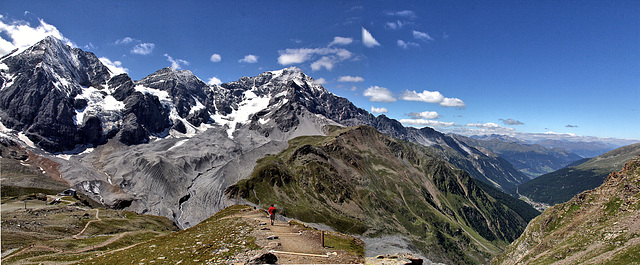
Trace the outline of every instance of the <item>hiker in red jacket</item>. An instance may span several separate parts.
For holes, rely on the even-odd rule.
[[[268,210],[268,211],[270,218],[271,224],[273,227],[275,218],[276,210],[276,209],[272,203],[271,206]]]

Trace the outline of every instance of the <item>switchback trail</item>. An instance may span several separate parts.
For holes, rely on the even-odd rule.
[[[77,234],[72,236],[72,238],[77,239],[78,239],[78,235],[79,236],[85,232],[85,231],[91,223],[98,221],[102,221],[101,220],[99,216],[99,209],[95,209],[96,211],[96,220],[92,220],[88,221],[82,231],[81,231]]]

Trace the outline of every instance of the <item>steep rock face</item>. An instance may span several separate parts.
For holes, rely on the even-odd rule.
[[[108,69],[91,53],[69,47],[56,38],[48,37],[18,55],[5,58],[1,62],[7,66],[1,75],[2,83],[2,89],[0,95],[0,117],[5,126],[22,131],[35,143],[49,151],[59,151],[71,149],[78,143],[83,143],[94,139],[83,139],[74,121],[75,113],[73,97],[81,92],[82,88],[91,86],[101,90],[110,76]]]
[[[256,160],[270,153],[276,153],[285,148],[288,140],[296,136],[324,134],[322,127],[328,124],[338,125],[323,116],[311,113],[294,101],[286,99],[293,92],[286,82],[292,79],[308,87],[313,86],[311,78],[298,79],[294,77],[283,77],[288,70],[276,74],[270,73],[263,74],[265,80],[260,86],[234,88],[238,96],[219,101],[220,104],[229,104],[228,113],[211,115],[212,120],[203,131],[185,135],[170,129],[171,137],[152,139],[146,144],[126,147],[114,141],[96,148],[92,153],[75,157],[66,162],[62,169],[73,183],[108,205],[123,207],[130,210],[170,217],[182,228],[193,226],[233,202],[224,198],[223,189],[248,175]],[[140,121],[125,121],[121,134],[131,133],[124,138],[140,139],[145,136],[144,130],[134,126],[125,127]],[[135,91],[128,98],[143,95],[151,97],[154,93],[165,99],[170,96],[158,93],[159,89],[149,88],[145,85],[136,85]],[[193,132],[200,129],[178,115],[171,115],[174,125],[180,121],[186,130]],[[214,94],[231,93],[229,89],[215,86],[210,92]],[[166,110],[175,111],[173,103],[159,100]],[[127,119],[137,119],[137,115],[128,114]],[[293,68],[296,73],[302,72]]]
[[[187,70],[176,71],[170,68],[164,68],[144,78],[135,84],[167,92],[170,100],[172,101],[175,107],[175,111],[172,115],[185,119],[194,126],[197,127],[204,123],[209,122],[211,115],[216,112],[209,112],[209,110],[215,110],[214,101],[214,96],[209,86]]]
[[[511,244],[504,253],[494,259],[492,264],[630,264],[639,261],[640,239],[640,155],[629,161],[621,171],[611,173],[603,184],[597,188],[582,193],[577,195],[567,202],[553,206],[532,221],[520,238]]]
[[[333,128],[327,136],[299,137],[289,141],[289,146],[280,153],[263,158],[259,161],[250,178],[230,187],[227,191],[230,196],[243,198],[262,206],[276,203],[284,215],[309,222],[324,223],[340,231],[361,234],[365,236],[376,236],[400,234],[409,236],[420,250],[431,260],[449,263],[487,263],[486,257],[496,255],[499,244],[514,240],[523,230],[528,220],[522,217],[526,215],[523,211],[536,211],[521,201],[523,208],[513,209],[480,188],[466,172],[455,168],[432,152],[433,148],[393,139],[368,126],[359,126],[352,128]],[[506,200],[517,201],[507,196]]]
[[[129,145],[148,141],[149,135],[160,133],[169,126],[168,113],[155,97],[135,93],[133,81],[125,74],[114,77],[93,53],[70,47],[53,37],[47,37],[21,53],[3,58],[1,62],[4,66],[0,78],[2,86],[0,93],[0,118],[6,127],[22,132],[36,145],[50,152],[59,152],[73,149],[78,145],[100,145],[116,135],[123,126],[126,130],[118,138]]]

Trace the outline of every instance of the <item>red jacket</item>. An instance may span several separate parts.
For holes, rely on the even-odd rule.
[[[272,215],[276,213],[276,208],[272,206],[272,207],[269,208],[268,211],[269,214]]]

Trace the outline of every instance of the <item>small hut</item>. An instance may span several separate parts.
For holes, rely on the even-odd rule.
[[[57,195],[59,196],[75,196],[76,194],[76,190],[72,188],[65,190],[62,192]]]

